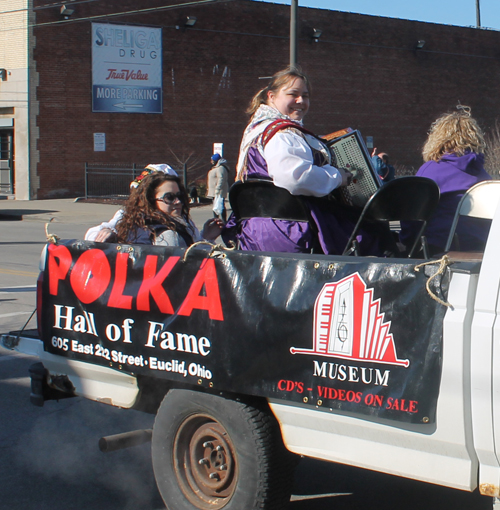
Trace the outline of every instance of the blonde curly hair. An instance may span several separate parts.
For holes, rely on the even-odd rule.
[[[426,143],[424,145],[422,153],[424,161],[439,161],[445,153],[451,153],[461,156],[467,152],[484,153],[486,146],[483,133],[476,120],[471,117],[471,110],[469,106],[458,105],[456,112],[444,114],[432,123]]]

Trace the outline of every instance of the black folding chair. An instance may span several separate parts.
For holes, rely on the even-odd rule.
[[[398,178],[385,184],[375,192],[366,204],[344,250],[344,255],[359,255],[359,250],[356,238],[362,228],[369,229],[370,224],[385,223],[388,229],[390,221],[417,221],[421,223],[409,250],[407,254],[409,258],[413,256],[419,243],[423,250],[425,259],[429,257],[427,251],[425,239],[423,235],[427,222],[437,207],[440,195],[439,186],[432,180],[427,178],[414,176]]]
[[[249,179],[245,181],[238,181],[233,184],[229,191],[229,200],[232,210],[238,224],[243,220],[258,217],[279,220],[308,222],[316,238],[317,236],[316,225],[311,217],[309,209],[303,199],[299,196],[293,195],[286,189],[275,186],[272,181],[263,179]]]

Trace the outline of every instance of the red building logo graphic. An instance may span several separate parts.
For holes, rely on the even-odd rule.
[[[335,283],[326,283],[316,299],[314,310],[314,328],[313,349],[303,349],[292,347],[290,350],[292,354],[303,354],[316,355],[370,362],[404,366],[409,367],[409,360],[397,358],[396,350],[393,337],[389,331],[391,322],[384,322],[384,313],[380,313],[380,299],[373,300],[373,289],[368,289],[365,283],[359,274],[355,273]]]

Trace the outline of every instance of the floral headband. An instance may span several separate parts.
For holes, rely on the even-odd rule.
[[[170,165],[166,164],[149,164],[142,173],[131,182],[130,188],[137,188],[143,179],[149,175],[159,172],[164,174],[173,176],[178,177],[177,173]]]

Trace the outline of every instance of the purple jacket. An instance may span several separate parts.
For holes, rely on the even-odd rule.
[[[436,253],[444,250],[458,204],[465,191],[479,182],[492,179],[483,167],[484,161],[484,155],[470,152],[462,156],[458,156],[454,154],[444,154],[439,162],[430,161],[421,166],[416,175],[433,179],[438,185],[441,192],[440,202],[433,216],[429,221],[425,233],[432,252]],[[489,230],[489,223],[478,223],[478,221],[467,218],[463,218],[459,223],[457,230],[460,242],[460,249],[464,251],[471,251],[481,249],[487,237]]]
[[[233,215],[231,215],[222,233],[222,238],[226,244],[230,241],[238,241],[241,250],[301,253],[311,252],[315,237],[309,224],[302,222],[296,222],[266,218],[252,218],[241,221],[241,229],[238,229]],[[332,202],[319,198],[303,196],[311,212],[311,216],[314,221],[320,247],[324,254],[342,254],[350,235],[354,228],[359,213],[346,209]],[[256,148],[252,147],[248,150],[247,169],[247,178],[270,179],[265,160]],[[361,248],[364,254],[378,255],[380,250],[378,239],[374,236],[369,236],[365,234],[359,238]]]

